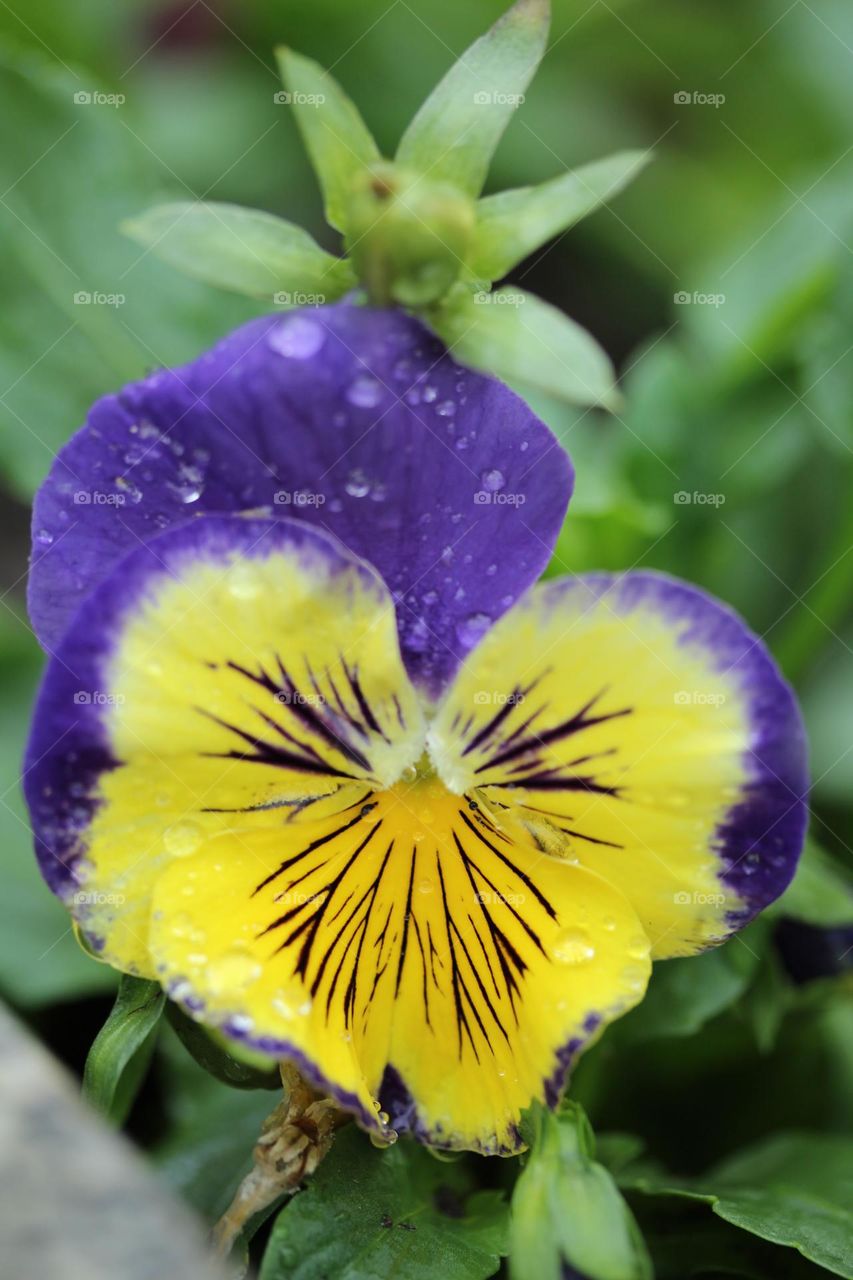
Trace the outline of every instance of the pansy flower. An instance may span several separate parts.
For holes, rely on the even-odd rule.
[[[504,1154],[520,1149],[519,1116],[534,1098],[556,1103],[576,1055],[644,994],[652,961],[691,954],[721,941],[781,893],[793,873],[804,833],[805,750],[798,708],[761,642],[726,608],[694,588],[648,571],[536,581],[549,559],[571,494],[572,467],[554,437],[517,396],[493,378],[461,368],[416,318],[346,303],[251,322],[185,368],[160,371],[99,402],[57,460],[35,503],[30,615],[50,655],[26,759],[26,786],[43,874],[103,958],[118,969],[157,980],[194,1018],[244,1045],[292,1062],[376,1135],[407,1130],[433,1146]]]

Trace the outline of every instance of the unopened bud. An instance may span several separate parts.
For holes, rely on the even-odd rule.
[[[454,188],[384,162],[373,166],[362,176],[351,198],[348,223],[347,248],[358,273],[374,302],[381,304],[396,303],[413,307],[425,306],[440,299],[460,276],[475,223],[474,203]]]

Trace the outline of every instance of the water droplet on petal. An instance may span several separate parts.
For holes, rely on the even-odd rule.
[[[438,416],[448,418],[454,416],[456,411],[456,404],[451,400],[446,400],[438,404],[435,411]]]
[[[54,540],[54,537],[52,533],[46,529],[42,529],[38,531],[36,540],[41,545],[48,546],[52,544]]]
[[[300,315],[294,315],[275,327],[268,336],[268,344],[276,353],[289,358],[301,360],[308,359],[316,354],[324,344],[326,336],[325,331],[317,322]]]
[[[233,566],[229,573],[227,583],[228,592],[234,598],[240,600],[248,600],[256,598],[261,590],[257,577],[249,567]]]
[[[492,618],[486,613],[473,613],[459,622],[456,627],[456,634],[461,644],[469,647],[475,645],[491,626]]]
[[[406,634],[406,647],[413,652],[422,653],[426,651],[429,646],[430,632],[428,625],[421,619],[416,619],[408,628]]]
[[[481,481],[483,489],[489,492],[496,492],[501,490],[505,487],[506,479],[502,471],[498,469],[491,469],[481,473]]]
[[[567,929],[558,934],[554,942],[552,950],[553,957],[559,964],[576,965],[587,963],[595,957],[595,949],[590,940],[589,935],[582,929]]]
[[[200,845],[203,837],[202,829],[195,823],[190,821],[181,821],[167,828],[163,837],[165,846],[168,853],[175,857],[186,857],[194,853]]]
[[[350,496],[358,498],[365,497],[370,493],[371,485],[363,470],[357,468],[351,472],[347,478],[345,485],[345,490]]]
[[[375,407],[380,401],[382,394],[381,384],[374,378],[368,375],[359,375],[346,391],[346,399],[352,404],[358,407],[369,408]]]

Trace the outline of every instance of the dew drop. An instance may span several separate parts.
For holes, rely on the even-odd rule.
[[[382,394],[381,384],[374,378],[368,375],[359,375],[346,391],[346,399],[352,404],[358,407],[367,408],[375,407],[380,401]]]
[[[417,890],[419,894],[426,896],[434,892],[434,884],[432,880],[428,878],[423,878],[417,882]]]
[[[627,950],[630,957],[635,960],[645,960],[649,957],[650,947],[649,939],[644,935],[636,935],[630,939]]]
[[[268,345],[277,353],[288,358],[300,360],[308,359],[316,354],[324,344],[326,335],[321,325],[303,316],[296,315],[287,319],[273,329],[268,338]]]
[[[240,600],[251,600],[258,596],[260,588],[256,575],[247,567],[235,566],[228,575],[227,588],[230,595],[234,598]]]
[[[567,929],[558,934],[553,945],[553,957],[559,964],[576,965],[587,963],[595,957],[595,949],[585,931],[578,929]]]
[[[416,619],[407,630],[406,637],[406,647],[414,653],[424,653],[429,646],[430,632],[428,625],[421,619]]]
[[[181,821],[167,828],[163,837],[165,846],[168,853],[175,857],[184,857],[189,856],[195,852],[201,843],[203,835],[202,829],[195,823],[190,821]]]
[[[347,478],[345,485],[345,491],[352,497],[361,498],[367,496],[370,492],[371,484],[362,469],[358,468],[351,472]]]
[[[483,489],[489,492],[496,492],[501,490],[505,487],[506,479],[502,471],[498,469],[491,469],[481,473],[481,481]]]
[[[38,531],[36,540],[41,545],[48,546],[52,544],[54,540],[54,537],[52,533],[46,529],[42,529]]]
[[[473,613],[459,622],[456,627],[456,632],[459,642],[466,646],[472,646],[478,642],[490,627],[492,620],[490,616],[484,613]]]
[[[436,406],[436,414],[441,417],[445,418],[449,418],[454,416],[456,412],[456,404],[451,400],[444,400]]]

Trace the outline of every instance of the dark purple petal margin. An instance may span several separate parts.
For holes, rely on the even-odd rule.
[[[285,549],[316,558],[335,571],[358,569],[368,587],[384,594],[384,584],[366,564],[354,560],[340,543],[322,531],[298,521],[211,516],[187,522],[139,546],[103,579],[82,605],[47,666],[37,700],[24,762],[24,788],[35,838],[36,853],[43,876],[54,893],[66,899],[78,888],[75,866],[85,856],[88,830],[98,804],[99,776],[119,764],[111,752],[108,731],[108,667],[127,618],[132,615],[158,578],[175,577],[200,559],[225,562],[234,552],[256,560]]]
[[[43,644],[55,647],[81,599],[134,547],[195,513],[257,512],[294,517],[325,528],[377,568],[395,596],[403,654],[412,677],[436,695],[483,633],[539,575],[550,557],[572,489],[572,465],[548,429],[517,396],[497,380],[462,368],[418,321],[403,313],[343,304],[254,320],[181,369],[159,371],[94,405],[86,425],[62,450],[34,505],[30,616]]]
[[[732,929],[739,929],[780,895],[792,880],[803,845],[808,819],[809,779],[805,730],[796,697],[764,645],[733,610],[696,587],[657,572],[639,571],[622,574],[593,574],[557,580],[542,587],[556,606],[563,591],[588,593],[591,600],[607,597],[609,607],[623,615],[639,609],[655,613],[680,630],[680,646],[701,651],[710,671],[734,680],[745,703],[752,735],[743,762],[746,778],[740,800],[731,808],[718,828],[712,848],[723,864],[721,880],[745,905],[728,919]]]

